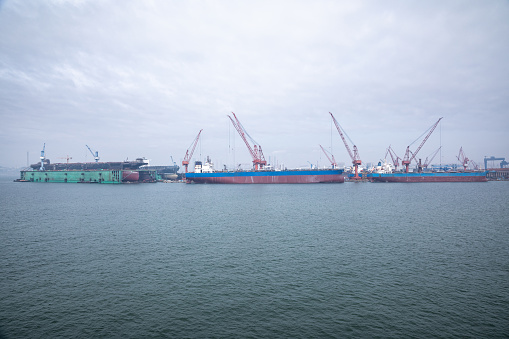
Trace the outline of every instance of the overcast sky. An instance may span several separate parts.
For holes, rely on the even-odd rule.
[[[332,112],[358,149],[363,163],[375,162],[384,157],[389,144],[401,158],[406,148],[441,117],[442,121],[418,155],[424,159],[442,145],[442,163],[454,163],[461,146],[468,157],[479,162],[491,155],[509,157],[509,1],[216,1],[34,0],[0,1],[0,166],[21,167],[26,165],[28,151],[30,163],[36,163],[44,142],[47,156],[53,162],[64,162],[67,155],[74,161],[94,161],[85,144],[98,151],[102,161],[117,161],[145,156],[153,165],[170,164],[172,157],[179,165],[199,130],[203,131],[193,159],[210,156],[217,167],[241,163],[249,167],[251,158],[246,147],[231,125],[227,115],[233,111],[251,136],[262,146],[266,159],[291,167],[328,163],[318,144],[333,152],[336,161],[351,164],[350,158],[327,112]],[[419,144],[418,140],[410,148],[415,151]]]

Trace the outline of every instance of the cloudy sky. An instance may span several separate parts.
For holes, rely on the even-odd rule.
[[[481,163],[484,156],[509,156],[509,1],[176,1],[0,0],[0,166],[19,167],[26,165],[28,152],[30,163],[35,163],[45,142],[47,156],[53,162],[64,162],[67,155],[75,161],[94,161],[85,144],[98,151],[102,161],[115,161],[145,157],[155,164],[180,163],[199,130],[204,129],[193,159],[210,156],[219,167],[241,163],[248,167],[251,161],[246,147],[231,125],[227,115],[234,111],[247,131],[262,147],[267,160],[290,167],[328,164],[319,144],[333,153],[338,162],[351,163],[350,159],[328,112],[332,112],[358,149],[362,162],[375,162],[384,157],[389,144],[402,157],[407,146],[415,150],[421,141],[415,141],[442,116],[442,121],[418,155],[424,159],[442,145],[441,163],[454,162],[461,146],[469,158]]]

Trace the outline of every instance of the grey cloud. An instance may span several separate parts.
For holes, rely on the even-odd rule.
[[[24,2],[6,1],[0,9],[0,98],[3,123],[0,136],[3,165],[24,165],[28,149],[35,155],[45,141],[56,154],[78,153],[72,158],[79,161],[85,144],[94,142],[106,161],[146,155],[158,164],[181,158],[199,129],[204,128],[202,151],[223,162],[229,161],[226,152],[230,129],[226,114],[235,111],[252,136],[262,144],[265,154],[273,154],[290,166],[316,162],[320,152],[317,144],[331,145],[337,159],[349,164],[348,156],[337,134],[332,134],[328,112],[332,111],[356,143],[365,162],[378,161],[389,144],[401,151],[435,121],[443,115],[442,141],[448,161],[454,163],[457,150],[462,146],[469,157],[480,161],[484,155],[506,155],[508,143],[497,139],[508,126],[509,66],[505,60],[509,50],[509,5],[505,1],[479,2],[325,2],[202,2],[155,1],[151,2],[82,1]],[[249,155],[237,139],[237,157],[249,164]],[[431,153],[437,141],[430,139],[429,148],[421,151]]]

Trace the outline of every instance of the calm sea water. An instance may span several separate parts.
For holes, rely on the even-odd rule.
[[[303,185],[196,185],[174,184],[102,185],[15,183],[4,179],[0,184],[0,334],[7,338],[314,338],[382,337],[421,338],[438,337],[505,338],[509,337],[509,182],[467,183],[419,183],[411,184],[355,183]]]

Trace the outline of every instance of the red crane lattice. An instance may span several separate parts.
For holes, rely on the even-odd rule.
[[[329,152],[330,154],[330,158],[328,152],[320,145],[319,145],[324,153],[331,164],[331,165],[334,170],[337,166],[337,163],[335,159],[333,154]]]
[[[191,145],[187,150],[183,162],[182,160],[182,164],[185,168],[185,173],[189,172],[188,171],[188,166],[190,161],[192,157],[197,144],[201,133],[203,129],[201,129]]]
[[[411,162],[415,157],[434,130],[437,126],[440,121],[441,121],[442,117],[430,128],[428,133],[419,146],[416,150],[415,152],[411,152],[409,148],[411,146],[409,145],[406,150],[405,155],[402,161],[402,165],[405,166],[405,172],[408,173],[409,167],[409,165]],[[410,153],[412,153],[412,156],[410,156]]]
[[[399,165],[399,160],[401,160],[401,159],[395,152],[392,148],[393,147],[389,146],[386,153],[385,158],[387,158],[387,153],[390,155],[393,162],[394,168],[396,169],[394,169],[396,172]]]
[[[424,162],[423,167],[427,168],[431,163],[435,157],[441,149],[441,147],[440,147],[429,156],[427,157],[426,158]],[[428,159],[431,155],[431,157],[428,161]]]
[[[457,159],[461,162],[464,169],[465,172],[467,170],[468,164],[470,160],[464,153],[462,147],[460,147],[459,154],[457,157]]]
[[[356,145],[353,146],[353,154],[343,134],[341,126],[339,124],[331,112],[329,112],[338,131],[342,139],[350,157],[351,157],[353,166],[354,166],[355,170],[355,174],[353,178],[355,180],[361,179],[358,175],[358,166],[361,165],[361,161],[358,152]]]
[[[264,157],[263,152],[261,146],[257,144],[255,140],[251,138],[234,113],[232,111],[233,119],[229,114],[228,117],[246,145],[252,157],[253,166],[255,170],[262,169],[267,163]],[[251,146],[246,137],[246,136],[250,139],[253,144],[252,148]]]

